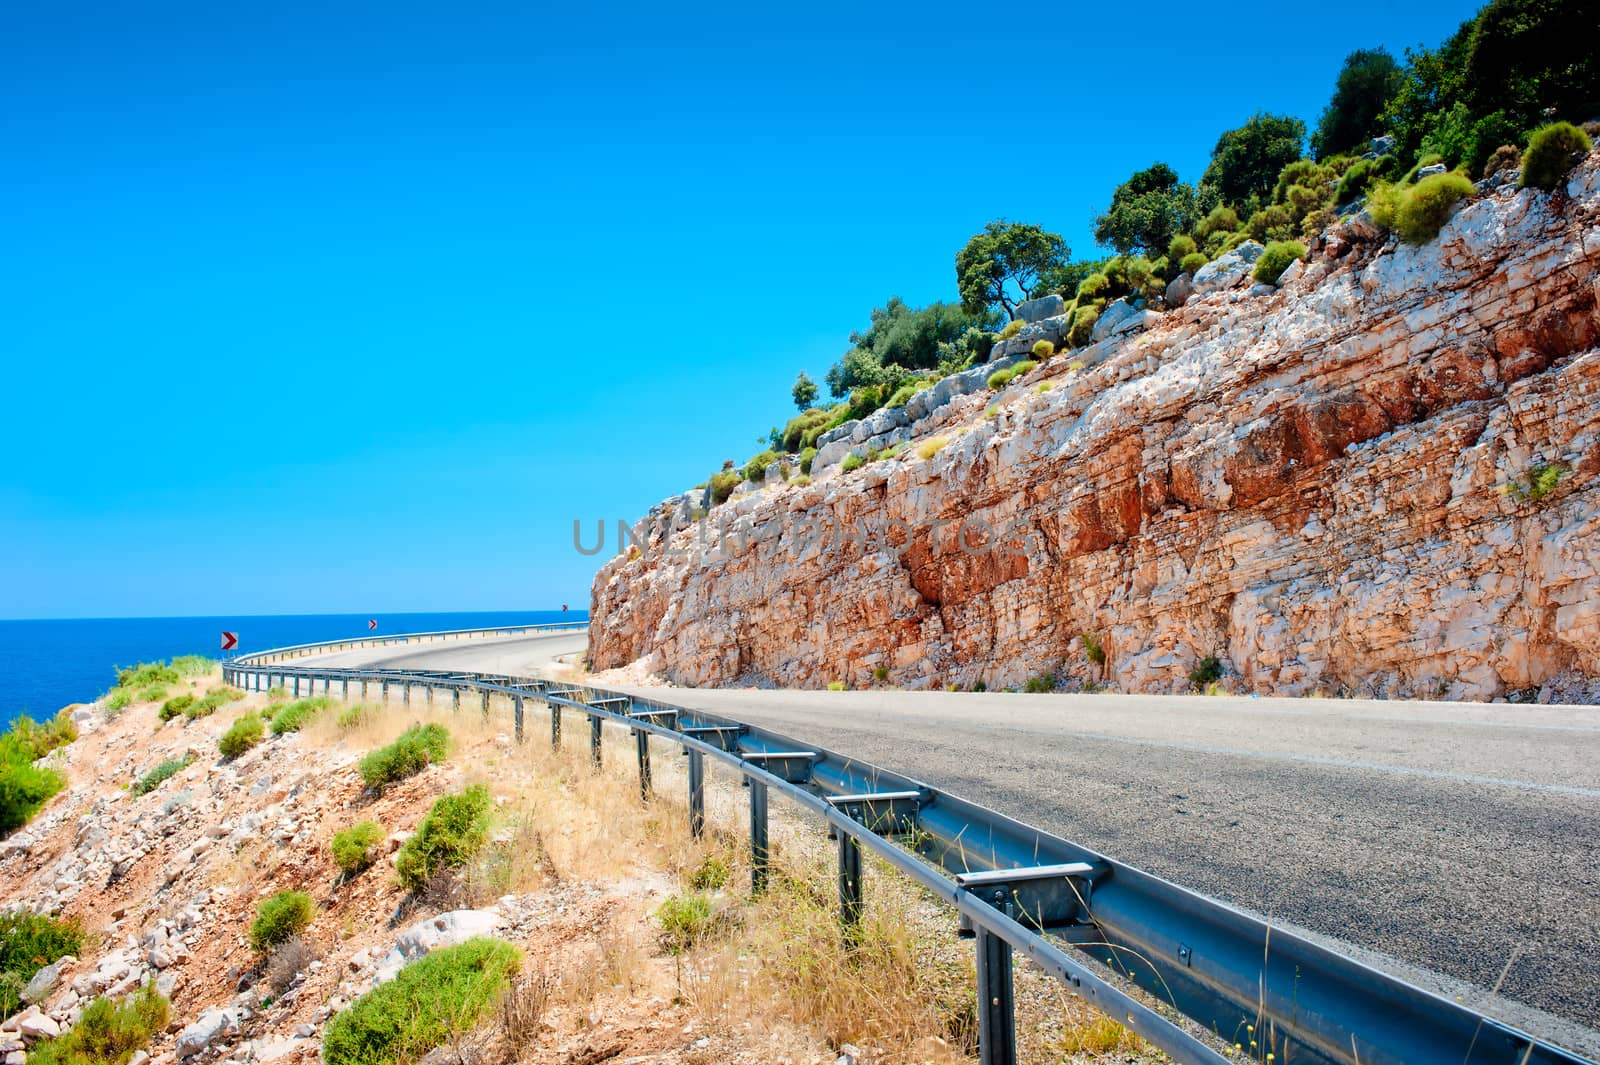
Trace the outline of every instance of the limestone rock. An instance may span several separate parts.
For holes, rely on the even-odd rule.
[[[405,964],[441,948],[457,945],[475,937],[492,935],[507,923],[500,914],[491,910],[457,910],[444,913],[414,924],[401,933],[395,945],[379,963],[375,982],[381,983],[393,978]]]
[[[1036,323],[1048,318],[1059,316],[1064,312],[1065,302],[1060,295],[1053,294],[1025,301],[1016,307],[1016,317],[1027,323]]]
[[[1195,295],[1202,296],[1228,288],[1248,276],[1255,262],[1265,250],[1264,245],[1252,240],[1247,240],[1239,246],[1200,268],[1193,277]]]
[[[1195,291],[1192,276],[1188,273],[1181,273],[1169,283],[1165,291],[1165,301],[1168,307],[1173,309],[1180,308],[1191,299]]]
[[[180,1031],[176,1043],[176,1052],[179,1059],[191,1057],[210,1047],[214,1042],[228,1034],[238,1031],[240,1018],[236,1010],[230,1008],[214,1009],[205,1010],[197,1020]]]

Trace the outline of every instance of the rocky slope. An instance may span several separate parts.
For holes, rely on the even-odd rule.
[[[686,684],[866,685],[878,677],[901,686],[1009,686],[1048,672],[1068,687],[1095,682],[1134,692],[1183,689],[1200,659],[1218,657],[1231,687],[1268,693],[1353,692],[1413,697],[1594,699],[1600,675],[1600,157],[1596,152],[1554,193],[1487,187],[1421,248],[1386,239],[1358,219],[1330,229],[1277,287],[1252,285],[1244,269],[1208,268],[1189,301],[1162,314],[1122,308],[1092,347],[1058,356],[995,395],[955,380],[832,436],[803,486],[776,479],[699,519],[697,496],[676,497],[654,509],[638,530],[646,549],[610,561],[594,580],[590,662],[596,670],[630,666]],[[901,442],[906,450],[847,473],[840,459]]]

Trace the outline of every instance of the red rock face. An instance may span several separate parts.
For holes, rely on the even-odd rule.
[[[1215,654],[1247,690],[1292,694],[1316,691],[1483,698],[1542,684],[1550,691],[1600,690],[1600,156],[1591,158],[1556,195],[1505,190],[1465,207],[1432,244],[1418,248],[1341,238],[1279,292],[1251,298],[1243,287],[1191,302],[1150,331],[1061,356],[997,396],[963,396],[923,418],[906,453],[846,474],[833,467],[808,486],[776,485],[718,507],[701,527],[658,514],[645,526],[646,554],[607,563],[595,580],[590,662],[599,670],[637,661],[681,683],[711,685],[760,680],[805,687],[864,682],[880,667],[900,686],[1014,685],[1042,671],[1104,681],[1124,690],[1177,691],[1199,658]],[[1104,667],[1087,663],[1082,634],[1097,634],[1108,655]],[[915,443],[938,437],[946,444],[924,460]],[[1558,469],[1553,486],[1535,479],[1544,467]]]

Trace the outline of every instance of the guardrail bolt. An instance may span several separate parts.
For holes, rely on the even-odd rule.
[[[698,839],[703,835],[705,824],[704,799],[704,753],[692,748],[688,750],[688,791],[689,825],[692,837]]]
[[[853,943],[859,931],[863,908],[862,865],[859,840],[842,830],[838,830],[838,885],[840,900],[840,919],[848,941]]]
[[[767,784],[746,777],[749,789],[751,856],[751,886],[753,895],[761,895],[767,888],[769,852],[768,839]]]

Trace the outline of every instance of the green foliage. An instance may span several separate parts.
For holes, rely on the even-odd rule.
[[[917,378],[901,385],[886,402],[885,406],[891,408],[904,406],[915,395],[926,388],[930,382],[923,378]]]
[[[1087,660],[1092,664],[1099,666],[1104,664],[1106,660],[1106,654],[1101,640],[1096,633],[1084,632],[1082,636]]]
[[[1024,321],[1020,319],[1011,319],[999,333],[999,339],[1004,340],[1008,340],[1013,338],[1019,334],[1026,325]]]
[[[1065,338],[1071,347],[1082,347],[1088,344],[1094,324],[1097,320],[1103,306],[1098,300],[1084,305],[1081,301],[1072,314],[1071,323]]]
[[[28,1052],[26,1065],[124,1065],[168,1025],[171,1014],[169,1002],[152,984],[147,984],[117,1004],[104,997],[95,999],[86,1006],[77,1024],[61,1036],[36,1043]]]
[[[1375,161],[1363,159],[1355,162],[1342,175],[1336,187],[1335,201],[1340,205],[1349,204],[1364,193],[1379,177],[1379,167]]]
[[[62,713],[44,725],[39,725],[26,715],[19,716],[5,734],[0,736],[0,836],[8,835],[26,823],[45,803],[65,786],[66,778],[61,772],[48,766],[36,766],[34,762],[56,748],[76,738],[77,733],[69,715]]]
[[[1567,122],[1558,122],[1541,127],[1532,134],[1522,160],[1521,187],[1534,187],[1548,190],[1553,189],[1562,182],[1577,157],[1591,149],[1591,140],[1584,131]]]
[[[865,465],[867,461],[865,457],[859,454],[853,452],[846,455],[841,464],[841,471],[847,473],[859,469]]]
[[[997,391],[1007,386],[1014,379],[1020,377],[1037,368],[1038,363],[1029,359],[1025,359],[1015,364],[991,374],[987,380],[988,389]]]
[[[80,955],[85,939],[81,924],[75,919],[60,922],[48,916],[21,910],[0,913],[0,1017],[10,1017],[21,1008],[20,991],[41,968],[68,954]]]
[[[1592,0],[1494,0],[1477,13],[1460,83],[1462,98],[1475,116],[1504,112],[1522,129],[1535,126],[1549,109],[1559,118],[1587,119],[1600,112],[1600,55],[1596,47],[1596,27],[1600,25],[1600,12]]]
[[[1504,112],[1498,111],[1482,117],[1473,115],[1464,103],[1458,102],[1447,111],[1437,116],[1429,132],[1423,136],[1419,147],[1425,158],[1432,157],[1444,162],[1449,166],[1464,166],[1474,173],[1479,171],[1495,147],[1506,141],[1520,139],[1521,127]]]
[[[226,758],[231,759],[237,757],[260,743],[265,735],[265,725],[260,715],[251,711],[237,719],[218,740],[219,752]]]
[[[1155,253],[1167,248],[1175,236],[1190,228],[1198,218],[1198,203],[1196,191],[1192,186],[1179,181],[1176,172],[1165,163],[1158,162],[1134,174],[1114,191],[1110,207],[1095,219],[1095,237],[1098,242],[1112,246],[1124,254],[1137,250]]]
[[[663,947],[671,954],[683,954],[701,939],[710,926],[713,912],[709,898],[697,892],[687,894],[670,896],[662,902],[655,912],[656,921],[661,925]]]
[[[385,837],[384,829],[376,822],[367,820],[337,831],[332,838],[330,847],[333,858],[342,871],[347,874],[354,874],[368,867],[375,859],[373,850]]]
[[[269,688],[267,692],[267,698],[269,702],[278,702],[288,699],[289,693],[282,685]]]
[[[1111,291],[1111,280],[1105,272],[1097,272],[1084,278],[1077,288],[1076,295],[1077,302],[1081,305],[1085,302],[1103,298]]]
[[[1250,238],[1259,242],[1280,241],[1289,239],[1295,235],[1296,231],[1295,219],[1292,210],[1285,205],[1273,204],[1256,211],[1245,224],[1245,228]]]
[[[798,409],[804,411],[811,407],[815,402],[818,396],[818,388],[815,382],[802,371],[798,375],[791,392],[792,399]]]
[[[1070,259],[1070,250],[1062,237],[1034,225],[1007,222],[1003,219],[988,223],[982,232],[973,236],[957,254],[955,262],[958,288],[964,309],[973,314],[981,314],[998,304],[1008,318],[1013,318],[1017,303],[1033,294],[1041,277]]]
[[[216,668],[217,664],[214,660],[200,655],[182,655],[173,658],[170,663],[170,668],[183,677],[191,677],[204,676]]]
[[[1482,176],[1487,178],[1503,170],[1516,170],[1520,168],[1522,160],[1520,149],[1513,145],[1502,145],[1493,152],[1483,167]]]
[[[954,341],[940,341],[938,348],[938,364],[935,369],[938,376],[947,376],[988,360],[998,336],[982,328],[974,326],[965,330]]]
[[[317,696],[294,701],[278,709],[271,720],[271,730],[274,736],[301,730],[317,716],[333,704],[333,700],[325,696]]]
[[[359,765],[359,771],[367,787],[378,789],[420,772],[430,764],[443,761],[449,754],[451,743],[448,731],[441,725],[430,723],[409,728],[389,745],[375,749],[364,756]]]
[[[190,763],[190,758],[170,758],[159,763],[133,785],[131,791],[135,797],[142,796],[154,790],[172,776],[186,768]]]
[[[1240,225],[1240,219],[1237,211],[1233,206],[1219,205],[1211,210],[1195,228],[1194,235],[1197,241],[1204,241],[1215,234],[1224,234],[1236,231]]]
[[[196,702],[196,696],[191,693],[185,693],[166,700],[162,705],[158,713],[158,719],[163,722],[180,716]]]
[[[1041,674],[1028,678],[1023,689],[1025,693],[1047,693],[1053,691],[1056,685],[1056,677],[1052,674]]]
[[[341,730],[347,730],[352,729],[375,717],[377,713],[377,708],[367,704],[354,704],[341,709],[335,721],[337,727]]]
[[[204,696],[187,706],[184,710],[185,716],[194,719],[208,716],[223,705],[244,698],[244,692],[235,688],[223,686],[211,689]]]
[[[249,931],[250,945],[259,953],[268,953],[274,947],[304,931],[311,923],[315,914],[315,904],[308,894],[293,889],[278,892],[264,900],[257,906],[257,915]]]
[[[1311,150],[1318,159],[1360,148],[1379,130],[1382,111],[1399,91],[1404,78],[1400,65],[1385,48],[1355,50],[1347,56],[1337,78],[1333,96],[1321,114],[1311,138]]]
[[[760,453],[750,459],[743,470],[745,479],[758,485],[764,481],[766,468],[769,464],[778,460],[779,456],[776,451],[768,450]]]
[[[1265,202],[1283,168],[1300,157],[1306,131],[1304,123],[1297,118],[1258,113],[1240,127],[1223,133],[1214,147],[1210,163],[1202,178],[1202,185],[1215,190],[1222,203],[1236,205],[1253,210]]]
[[[690,876],[690,887],[696,891],[716,891],[726,887],[731,877],[731,870],[726,858],[714,853],[706,856]]]
[[[151,685],[137,691],[134,697],[136,701],[144,703],[151,703],[164,701],[168,696],[168,689],[161,685]]]
[[[118,670],[117,686],[130,689],[153,685],[178,683],[181,679],[179,672],[175,668],[158,663],[143,663],[136,666]]]
[[[1531,502],[1538,502],[1554,491],[1567,472],[1563,465],[1552,463],[1539,463],[1530,468],[1523,482],[1514,481],[1505,486],[1504,492],[1520,500]]]
[[[432,952],[402,968],[394,979],[372,989],[327,1022],[320,1055],[324,1065],[394,1065],[421,1060],[428,1052],[472,1031],[494,1006],[509,976],[516,970],[521,957],[516,949],[506,942],[480,936],[454,947]]]
[[[843,396],[861,387],[887,386],[890,393],[915,371],[935,369],[941,361],[940,345],[957,342],[969,329],[983,330],[994,323],[994,316],[984,309],[969,310],[957,304],[937,303],[914,309],[896,296],[883,307],[873,310],[868,328],[850,334],[851,350],[827,372],[826,381],[833,396]]]
[[[1222,673],[1221,661],[1216,656],[1208,656],[1199,660],[1195,668],[1191,670],[1188,676],[1191,686],[1197,690],[1203,690],[1206,686],[1220,680]]]
[[[1033,345],[1031,350],[1035,359],[1042,361],[1051,358],[1055,353],[1055,348],[1053,343],[1047,340],[1040,340]]]
[[[781,444],[784,450],[791,453],[797,452],[815,443],[815,437],[821,433],[831,418],[833,411],[827,408],[811,408],[790,420],[783,429],[781,437]]]
[[[1270,243],[1256,262],[1252,276],[1256,281],[1268,284],[1276,284],[1280,276],[1293,262],[1305,258],[1307,250],[1305,245],[1297,241],[1283,241]]]
[[[1167,258],[1169,263],[1182,261],[1185,257],[1198,251],[1198,247],[1194,238],[1187,234],[1179,234],[1168,243]]]
[[[1204,253],[1194,252],[1183,257],[1179,265],[1180,273],[1194,274],[1209,262]]]
[[[1377,224],[1398,233],[1404,241],[1415,244],[1424,244],[1434,239],[1451,214],[1456,203],[1474,192],[1471,181],[1455,173],[1430,175],[1414,186],[1404,187],[1382,184],[1376,185],[1369,190],[1368,210]]]
[[[712,505],[716,506],[726,502],[734,490],[743,479],[740,473],[735,470],[722,470],[712,475],[709,482],[711,489]]]
[[[480,785],[473,785],[458,793],[441,796],[434,804],[419,826],[416,833],[399,852],[397,869],[401,883],[413,891],[421,889],[438,871],[466,864],[487,843],[491,801],[487,789]]]
[[[800,467],[803,476],[810,476],[813,462],[817,453],[817,449],[811,446],[807,446],[800,451]]]
[[[832,681],[827,684],[827,690],[836,692],[848,690],[848,685],[842,681]]]

